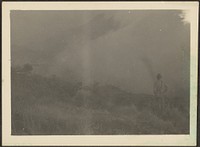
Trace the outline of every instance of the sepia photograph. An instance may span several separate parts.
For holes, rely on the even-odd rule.
[[[9,83],[8,95],[3,102],[9,117],[3,123],[10,120],[9,132],[12,137],[57,136],[88,137],[108,136],[112,137],[119,136],[125,137],[138,136],[159,136],[164,137],[165,135],[178,136],[184,135],[189,138],[192,134],[192,141],[185,139],[190,143],[195,144],[197,87],[197,13],[198,3],[187,3],[181,7],[169,9],[167,3],[164,10],[162,6],[150,9],[134,7],[135,3],[131,3],[134,8],[118,9],[120,3],[116,4],[117,8],[110,4],[108,8],[102,7],[95,9],[90,1],[89,9],[84,8],[86,4],[80,3],[78,8],[76,3],[66,3],[66,9],[50,9],[56,5],[50,4],[46,10],[39,7],[26,7],[21,5],[16,9],[10,9],[17,3],[3,3],[9,6],[8,23],[9,37],[8,48],[3,48],[8,56],[4,58],[8,80],[3,76],[3,82]],[[162,143],[149,143],[149,145],[162,145]],[[181,4],[173,5],[171,6],[181,6]],[[182,143],[179,138],[178,144]],[[46,6],[43,2],[41,6]],[[139,144],[143,145],[141,140]]]

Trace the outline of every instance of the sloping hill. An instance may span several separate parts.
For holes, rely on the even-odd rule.
[[[81,83],[70,83],[56,77],[44,77],[39,75],[29,74],[20,74],[12,71],[12,134],[83,134],[100,134],[102,135],[115,134],[179,134],[188,133],[189,129],[189,121],[188,114],[186,110],[174,105],[175,102],[167,99],[164,111],[160,111],[158,107],[160,102],[151,95],[141,94],[132,94],[112,85],[93,85],[89,87],[81,87]],[[187,107],[187,105],[183,103],[182,107]]]

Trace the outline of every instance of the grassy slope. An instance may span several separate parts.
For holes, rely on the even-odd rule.
[[[152,95],[138,94],[132,94],[110,85],[91,87],[87,94],[81,93],[78,84],[68,83],[56,78],[44,77],[37,75],[25,75],[12,73],[12,134],[102,134],[164,134],[169,134],[188,133],[188,108],[186,102],[180,101],[175,106],[175,100],[179,98],[172,98],[167,101],[164,112],[159,111],[158,107],[159,103]]]

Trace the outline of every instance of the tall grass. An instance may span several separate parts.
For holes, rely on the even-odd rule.
[[[173,98],[169,99],[168,103],[165,107],[164,111],[160,112],[158,107],[159,103],[152,95],[140,94],[132,94],[111,85],[98,85],[92,86],[84,90],[81,88],[80,83],[71,83],[55,77],[44,77],[39,75],[29,74],[20,74],[12,71],[12,135],[21,135],[30,134],[34,135],[39,134],[52,134],[57,135],[66,134],[79,134],[83,135],[88,134],[102,135],[125,134],[185,134],[189,133],[189,105],[187,101],[177,105]]]

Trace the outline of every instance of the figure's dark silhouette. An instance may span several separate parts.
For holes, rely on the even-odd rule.
[[[163,82],[162,77],[162,76],[159,72],[156,77],[156,81],[154,85],[154,94],[157,99],[158,99],[159,103],[159,107],[162,109],[163,109],[165,102],[165,95],[168,89],[167,85]]]

